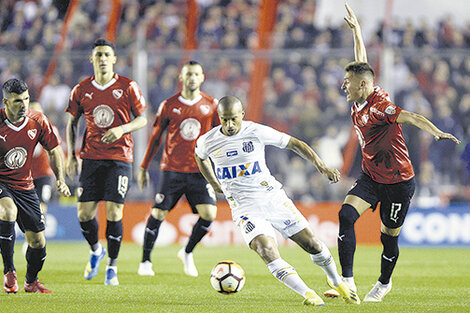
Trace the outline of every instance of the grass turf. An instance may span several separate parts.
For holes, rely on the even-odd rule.
[[[195,252],[195,259],[200,275],[196,278],[185,276],[176,255],[179,246],[157,247],[152,255],[156,277],[141,277],[136,274],[141,255],[141,248],[134,244],[123,244],[118,262],[120,286],[103,286],[105,261],[101,264],[99,274],[92,280],[88,281],[83,278],[83,271],[88,258],[88,247],[83,243],[50,243],[47,247],[48,255],[45,265],[39,276],[41,281],[55,293],[51,295],[39,294],[26,294],[22,288],[26,266],[20,245],[15,246],[15,263],[19,279],[20,291],[16,294],[0,293],[0,312],[251,312],[304,312],[314,310],[328,312],[470,312],[470,282],[469,249],[447,248],[401,248],[400,258],[393,276],[393,288],[382,303],[362,303],[358,305],[346,305],[341,299],[325,299],[325,307],[306,307],[302,305],[302,298],[273,278],[259,257],[245,246],[227,247],[198,247]],[[239,262],[245,270],[247,278],[245,286],[241,292],[228,296],[214,292],[209,282],[210,270],[219,261],[229,259]],[[359,246],[356,253],[355,266],[355,275],[359,295],[362,299],[379,277],[381,247]],[[322,296],[327,287],[323,271],[311,262],[307,254],[297,247],[281,247],[281,254],[285,260],[295,267],[305,282]],[[337,250],[331,250],[337,261]]]

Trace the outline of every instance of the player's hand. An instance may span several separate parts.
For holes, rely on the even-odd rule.
[[[149,174],[147,170],[142,168],[140,168],[138,173],[137,176],[137,181],[140,188],[142,190],[146,187],[148,186],[149,180]]]
[[[63,179],[58,179],[56,182],[57,190],[63,195],[67,197],[71,196],[71,193],[69,188]]]
[[[124,132],[123,128],[120,126],[109,129],[102,137],[101,140],[104,143],[109,144],[114,142],[119,139],[123,136]]]
[[[357,29],[361,28],[360,27],[358,20],[355,14],[348,4],[346,3],[345,2],[345,7],[348,14],[348,16],[345,16],[344,19],[347,23],[350,28],[354,30]]]
[[[72,156],[70,158],[70,155],[67,159],[66,166],[66,174],[71,178],[69,179],[74,180],[74,176],[78,173],[78,162],[76,158]]]
[[[339,170],[338,170],[334,168],[327,168],[329,167],[322,169],[321,173],[327,177],[331,184],[332,183],[337,183],[339,180],[341,175],[340,174]]]
[[[434,138],[437,142],[438,141],[449,139],[453,141],[457,144],[459,144],[462,142],[456,138],[456,137],[449,133],[440,133],[442,134],[435,135]]]

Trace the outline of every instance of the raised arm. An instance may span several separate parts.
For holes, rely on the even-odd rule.
[[[67,175],[73,180],[75,175],[78,171],[78,164],[75,152],[75,146],[78,122],[80,117],[79,115],[75,116],[69,113],[69,118],[66,129],[66,137],[68,156],[67,155],[66,171]]]
[[[202,160],[196,153],[195,155],[195,159],[199,168],[201,173],[213,188],[216,192],[223,193],[220,182],[218,180],[216,176],[209,158]]]
[[[450,133],[446,133],[442,131],[426,118],[422,115],[404,110],[402,110],[399,115],[396,121],[397,123],[408,124],[412,125],[421,129],[429,133],[434,136],[435,140],[438,141],[448,139],[453,140],[456,144],[460,144],[461,141],[459,140]]]
[[[345,3],[345,7],[348,14],[349,15],[344,17],[344,18],[348,25],[353,31],[354,41],[355,61],[359,62],[363,62],[367,63],[367,54],[365,46],[363,40],[360,25],[356,16],[352,9],[351,9],[347,3]]]
[[[291,137],[288,144],[286,148],[290,149],[307,160],[313,163],[321,174],[325,175],[332,183],[338,182],[340,178],[340,172],[336,169],[327,167],[326,165],[311,147],[304,142],[294,137]]]
[[[56,182],[57,190],[62,194],[67,197],[71,195],[69,188],[65,182],[65,178],[64,157],[64,153],[61,147],[57,145],[57,147],[48,152],[50,160],[52,164],[52,168],[54,171],[56,178]]]

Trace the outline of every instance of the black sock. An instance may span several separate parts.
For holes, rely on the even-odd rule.
[[[0,248],[2,256],[4,267],[4,274],[10,271],[14,271],[15,269],[13,261],[14,248],[15,238],[15,232],[14,225],[15,227],[15,222],[0,220]]]
[[[399,255],[398,236],[392,236],[381,233],[381,241],[383,245],[383,251],[381,259],[381,275],[378,280],[383,284],[388,284]]]
[[[33,248],[28,246],[26,253],[27,266],[26,281],[29,284],[34,282],[37,280],[37,276],[39,272],[42,268],[46,257],[46,247],[38,248]]]
[[[353,277],[353,267],[354,255],[356,247],[356,239],[354,225],[355,221],[359,218],[359,214],[355,208],[348,204],[343,204],[341,209],[339,213],[339,225],[338,246],[338,250],[340,262],[342,269],[342,277]]]
[[[118,221],[111,221],[107,221],[106,235],[108,246],[109,265],[115,265],[119,252],[121,244],[123,231],[122,220]]]
[[[98,241],[98,224],[96,218],[93,218],[92,220],[84,222],[80,222],[80,225],[82,233],[85,238],[89,244],[93,252],[94,251],[95,251],[98,246],[97,247]]]
[[[201,240],[206,234],[209,230],[210,224],[211,226],[212,221],[205,220],[200,217],[194,226],[192,232],[185,250],[186,253],[191,253],[195,247]]]
[[[150,261],[150,256],[155,242],[158,236],[160,226],[163,221],[161,220],[155,219],[151,214],[146,225],[144,236],[143,251],[143,253],[142,262],[149,261]]]

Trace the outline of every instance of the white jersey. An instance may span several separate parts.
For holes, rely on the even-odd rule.
[[[202,159],[210,158],[214,164],[214,170],[217,177],[221,184],[224,194],[228,200],[235,200],[234,203],[241,203],[245,200],[269,196],[268,193],[280,190],[282,186],[271,174],[266,165],[265,156],[265,145],[272,145],[281,148],[285,148],[291,137],[270,127],[247,121],[243,121],[240,130],[237,134],[231,136],[227,136],[222,133],[220,125],[212,129],[198,139],[195,151],[198,157]]]

